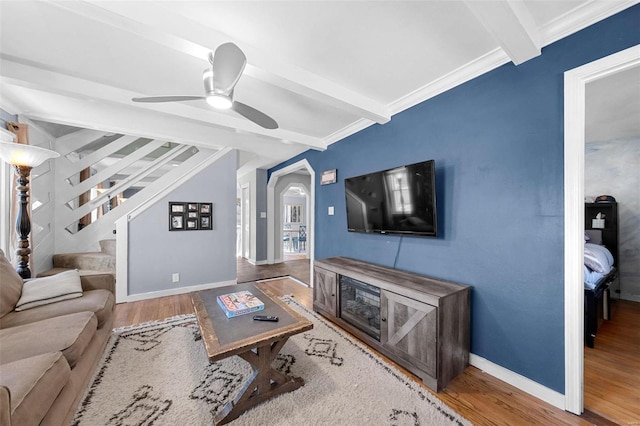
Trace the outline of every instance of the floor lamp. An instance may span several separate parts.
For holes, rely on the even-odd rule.
[[[55,158],[59,156],[57,152],[42,148],[23,144],[14,143],[0,142],[0,158],[14,167],[17,178],[17,198],[19,205],[15,228],[18,235],[18,245],[15,253],[18,259],[17,273],[24,279],[31,278],[31,272],[29,268],[29,257],[31,250],[29,247],[29,235],[31,228],[31,223],[29,214],[28,203],[29,178],[31,169],[38,166],[48,159]]]

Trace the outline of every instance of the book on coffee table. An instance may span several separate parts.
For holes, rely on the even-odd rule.
[[[250,292],[246,290],[217,296],[217,301],[219,305],[225,313],[228,318],[234,317],[262,310],[264,309],[264,303],[261,301]]]

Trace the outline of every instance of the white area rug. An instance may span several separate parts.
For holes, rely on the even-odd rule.
[[[188,315],[113,331],[102,361],[72,424],[85,426],[108,425],[212,425],[212,416],[232,398],[250,372],[250,365],[236,356],[214,364],[208,362],[194,316]],[[303,387],[268,401],[244,414],[231,425],[368,425],[466,425],[470,423],[368,349],[313,312],[303,307],[293,299],[286,297],[285,302],[305,315],[314,323],[314,330],[291,337],[278,356],[278,369],[306,380]]]

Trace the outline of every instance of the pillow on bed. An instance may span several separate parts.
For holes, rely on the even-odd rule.
[[[592,270],[599,273],[606,274],[610,272],[613,264],[613,258],[607,247],[589,243],[585,243],[584,252],[584,264]]]
[[[78,297],[81,297],[83,293],[79,274],[77,270],[70,270],[52,276],[25,281],[22,290],[22,294],[15,307],[15,311],[20,311],[55,302]]]
[[[602,237],[602,231],[600,230],[585,230],[585,240],[587,240],[591,243],[601,245],[603,244]]]

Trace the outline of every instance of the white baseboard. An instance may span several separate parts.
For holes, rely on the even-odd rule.
[[[525,392],[554,406],[565,411],[565,395],[544,386],[536,382],[510,370],[491,362],[486,359],[474,354],[470,354],[470,365],[474,366],[487,373]]]
[[[230,280],[232,281],[227,281],[197,285],[193,286],[181,287],[166,290],[144,293],[129,295],[123,298],[122,302],[132,302],[156,298],[181,294],[198,291],[225,286],[238,284],[236,280]]]
[[[619,295],[619,298],[623,300],[631,301],[636,302],[640,302],[640,295],[636,294],[630,293],[621,292]]]
[[[258,266],[267,264],[267,260],[263,260],[257,261],[254,259],[247,258],[246,260],[251,264],[255,266]]]

